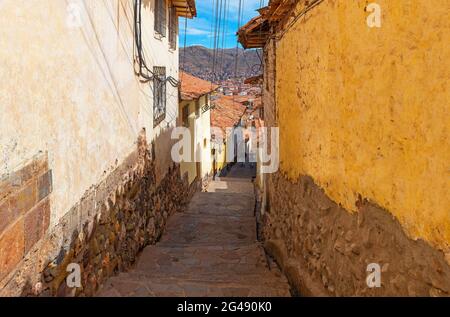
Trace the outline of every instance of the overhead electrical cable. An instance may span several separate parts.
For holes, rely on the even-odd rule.
[[[226,39],[228,35],[228,29],[229,25],[228,21],[229,15],[230,4],[229,0],[225,0],[225,4],[224,5],[225,9],[224,18],[224,24],[222,36],[222,46],[220,62],[220,68],[222,72],[222,79],[224,76],[223,72],[224,68],[224,59],[225,51]]]
[[[239,42],[238,38],[236,43],[235,62],[235,77],[237,80],[237,74],[239,58]],[[238,21],[237,28],[239,31],[241,24],[242,8],[242,0],[239,0],[238,15]]]
[[[148,68],[145,58],[145,54],[143,53],[142,32],[142,15],[141,10],[142,4],[142,0],[134,0],[134,40],[136,47],[136,61],[138,65],[137,75],[142,79],[142,82],[146,83],[151,81],[155,79],[160,81],[160,77],[155,75],[152,70]],[[179,87],[179,81],[171,76],[165,77],[165,81],[172,85],[174,87]]]
[[[213,81],[217,80],[216,79],[216,66],[217,50],[219,33],[220,25],[220,18],[222,6],[221,7],[222,1],[223,0],[217,0],[216,5],[216,9],[214,18],[215,20],[214,37],[213,56],[212,69]]]

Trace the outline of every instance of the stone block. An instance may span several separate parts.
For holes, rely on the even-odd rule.
[[[36,205],[37,201],[37,182],[34,180],[18,192],[11,196],[10,201],[10,209],[13,215],[14,216],[23,215],[30,210]]]
[[[0,236],[2,233],[10,223],[10,218],[11,212],[10,214],[9,200],[4,200],[6,201],[0,202]]]
[[[39,201],[40,201],[47,197],[52,191],[52,170],[49,170],[39,177],[37,182],[38,200]]]
[[[19,190],[23,187],[30,181],[38,175],[42,174],[48,169],[48,165],[47,158],[46,154],[40,154],[31,161],[25,164],[17,170],[0,178],[0,200],[1,200]]]
[[[30,211],[24,216],[24,230],[25,250],[25,254],[42,238],[48,226],[50,210],[49,200],[45,200],[38,205]]]
[[[269,177],[270,184],[267,188],[270,199],[270,209],[264,216],[262,223],[262,235],[266,241],[266,250],[275,257],[287,276],[299,276],[289,278],[295,291],[300,295],[315,296],[329,295],[336,296],[397,296],[401,295],[430,296],[450,296],[450,267],[443,253],[421,240],[416,241],[406,236],[399,222],[386,210],[364,199],[360,199],[358,213],[351,213],[335,203],[325,213],[316,208],[317,202],[324,201],[328,207],[331,200],[313,181],[310,177],[302,176],[298,183],[293,183],[280,174],[274,174]],[[367,288],[365,281],[367,274],[366,270],[369,263],[382,263],[382,287],[376,290]],[[304,269],[300,274],[289,274],[285,262],[290,257],[294,258],[293,267]],[[275,240],[286,246],[287,252],[274,252],[269,242]],[[294,193],[304,193],[303,199],[289,209],[289,200],[293,200]],[[409,274],[410,278],[398,278]]]
[[[101,183],[89,189],[78,203],[73,206],[53,229],[51,234],[44,236],[50,221],[50,204],[49,195],[52,191],[52,172],[47,168],[34,176],[27,184],[25,188],[17,190],[10,198],[16,213],[24,218],[15,221],[20,221],[21,227],[15,228],[16,235],[12,238],[11,224],[3,225],[9,233],[1,235],[0,254],[0,278],[13,270],[24,256],[36,262],[41,262],[46,266],[53,258],[47,268],[43,267],[40,272],[32,271],[26,264],[17,270],[22,270],[18,276],[7,283],[9,292],[18,292],[21,288],[16,286],[27,280],[32,274],[32,279],[44,283],[42,290],[48,290],[52,296],[60,295],[64,297],[68,294],[62,285],[66,274],[65,267],[70,263],[78,263],[82,265],[83,287],[76,290],[76,295],[93,295],[101,282],[109,276],[132,265],[137,255],[144,246],[157,241],[166,222],[162,218],[162,209],[166,210],[166,217],[181,207],[177,195],[184,198],[187,194],[188,183],[180,181],[179,168],[170,169],[158,187],[154,179],[155,165],[150,162],[148,155],[138,156],[136,151]],[[4,199],[0,205],[0,215],[9,213],[11,209],[9,203],[5,206]],[[44,250],[37,250],[36,243],[41,239],[43,245],[49,246]],[[153,211],[154,201],[158,202],[158,220]],[[117,193],[113,200],[108,200],[111,193]],[[99,208],[104,203],[108,203],[109,208]],[[4,289],[0,289],[0,295],[5,293]]]
[[[11,272],[22,259],[24,255],[24,224],[22,219],[20,219],[6,231],[0,236],[0,280],[2,280],[5,276]]]

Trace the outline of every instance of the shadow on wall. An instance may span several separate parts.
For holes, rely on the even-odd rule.
[[[172,148],[176,140],[171,139],[172,132],[174,128],[170,127],[161,131],[156,137],[154,143],[153,151],[152,156],[158,158],[155,163],[156,180],[156,184],[159,184],[166,174],[173,161],[171,156],[171,152]]]
[[[142,5],[143,3],[144,8],[147,8],[145,9],[150,8],[154,13],[155,9],[153,4],[152,6],[153,1],[149,0],[142,0]]]
[[[446,261],[443,252],[435,249],[422,239],[412,240],[407,236],[399,221],[386,210],[361,196],[357,203],[358,213],[350,213],[326,195],[323,189],[315,183],[311,176],[302,176],[295,184],[281,173],[268,175],[268,209],[261,217],[262,236],[268,253],[275,258],[297,294],[304,296],[450,296],[450,267]],[[367,285],[368,267],[372,264],[379,265],[381,272],[381,286],[372,288]]]
[[[180,177],[179,165],[163,162],[169,167],[159,183],[157,183],[156,168],[159,158],[157,152],[155,157],[155,143],[161,142],[157,139],[150,147],[146,140],[145,131],[143,131],[137,143],[137,149],[127,157],[123,163],[102,182],[86,192],[78,204],[72,208],[48,234],[35,245],[18,267],[4,288],[0,290],[1,296],[94,296],[99,287],[107,278],[130,268],[136,260],[139,253],[145,246],[156,243],[163,233],[167,220],[173,213],[182,211],[189,199],[189,188],[187,179]],[[66,282],[68,264],[78,264],[81,271],[81,288],[69,288]],[[169,130],[161,135],[166,136]]]

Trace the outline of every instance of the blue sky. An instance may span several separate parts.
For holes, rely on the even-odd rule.
[[[215,1],[221,1],[225,2],[225,0],[196,0],[197,10],[197,17],[192,20],[187,21],[188,24],[186,36],[186,46],[196,45],[200,45],[208,47],[214,47],[214,32],[212,32],[215,21],[214,19]],[[238,16],[239,0],[228,0],[229,9],[228,12],[228,17],[225,21],[225,26],[226,34],[224,47],[229,48],[236,47],[236,33],[238,25]],[[242,0],[243,4],[243,17],[241,25],[245,24],[248,20],[259,14],[256,10],[260,7],[261,1],[263,5],[267,5],[268,0]],[[180,18],[180,46],[184,46],[185,28],[185,18]],[[222,36],[221,34],[220,47],[222,47]]]

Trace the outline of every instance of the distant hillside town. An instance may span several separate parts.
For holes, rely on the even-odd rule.
[[[190,46],[185,48],[180,48],[180,68],[184,71],[202,79],[218,83],[230,79],[238,79],[242,80],[260,74],[262,70],[261,50],[251,50],[245,51],[242,49],[231,48],[214,50],[201,46]]]

